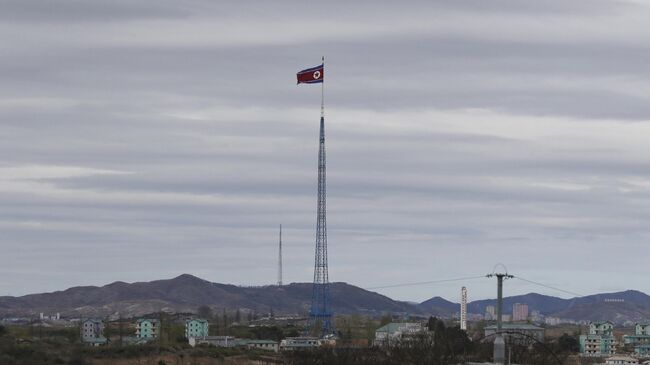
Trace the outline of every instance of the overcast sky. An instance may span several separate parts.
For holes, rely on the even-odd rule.
[[[247,285],[273,284],[276,279],[278,225],[283,224],[285,282],[311,282],[313,270],[320,86],[295,84],[295,71],[319,64],[322,54],[326,57],[326,122],[328,169],[328,223],[330,279],[367,287],[488,274],[501,261],[512,274],[581,294],[632,289],[650,292],[647,273],[650,229],[650,4],[644,1],[476,0],[394,2],[178,1],[0,1],[0,295],[16,295],[121,281],[149,281],[189,273],[211,281]],[[468,287],[470,300],[495,296],[495,280],[478,280],[377,290],[393,298],[420,301],[436,295],[458,301],[462,284]],[[566,297],[570,295],[514,280],[506,283],[506,295],[536,292]]]

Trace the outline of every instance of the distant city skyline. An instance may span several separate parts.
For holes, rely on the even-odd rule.
[[[639,1],[500,1],[328,2],[313,9],[299,2],[111,1],[64,2],[9,2],[1,11],[0,106],[0,246],[2,253],[0,296],[56,291],[75,286],[164,279],[187,273],[215,282],[248,285],[275,284],[278,270],[278,226],[282,224],[283,283],[309,282],[313,279],[320,88],[301,89],[295,85],[295,72],[326,59],[329,279],[365,288],[484,275],[501,261],[516,276],[583,295],[632,289],[650,293],[645,271],[650,233],[650,67],[647,63],[650,5]],[[496,296],[494,280],[478,279],[375,289],[395,300],[421,301],[437,295],[456,302],[464,285],[474,300]],[[534,292],[566,298],[573,295],[514,279],[505,281],[504,296]]]

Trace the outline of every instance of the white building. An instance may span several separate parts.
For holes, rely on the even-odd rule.
[[[523,303],[514,303],[513,305],[512,316],[512,320],[516,322],[519,321],[525,321],[528,319],[529,309],[527,304]]]
[[[201,344],[205,344],[212,345],[218,347],[235,347],[238,341],[235,337],[229,336],[206,336],[204,337],[189,337],[188,340],[190,346],[194,347]]]
[[[280,350],[288,351],[313,348],[318,347],[322,345],[322,341],[318,338],[314,337],[287,337],[281,341],[280,346]]]
[[[486,306],[485,313],[485,320],[496,320],[496,310],[495,306],[489,305],[490,306]]]
[[[405,337],[412,336],[419,333],[423,333],[424,329],[421,323],[390,323],[381,327],[375,331],[375,338],[374,343],[376,346],[389,345],[405,339]]]
[[[632,357],[626,356],[613,356],[607,359],[606,358],[605,364],[608,365],[638,365],[640,364],[638,360],[638,359]]]
[[[245,345],[248,349],[256,349],[268,351],[278,352],[279,348],[278,342],[270,340],[243,340],[241,345]]]
[[[104,337],[104,324],[102,320],[98,319],[85,319],[81,324],[81,336],[82,342],[95,346],[105,344],[109,341]]]

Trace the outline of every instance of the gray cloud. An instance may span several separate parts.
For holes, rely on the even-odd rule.
[[[305,18],[305,7],[292,2],[101,2],[7,2],[2,4],[0,83],[0,246],[4,251],[0,292],[9,295],[60,289],[73,285],[156,279],[189,272],[213,281],[264,285],[274,274],[277,224],[285,226],[285,274],[289,281],[310,281],[313,250],[319,87],[295,85],[294,73],[327,57],[328,216],[331,279],[367,286],[485,274],[499,261],[521,276],[578,292],[634,288],[650,292],[646,282],[630,280],[644,264],[650,191],[647,145],[650,88],[647,62],[648,6],[635,2],[497,1],[413,2],[409,4],[362,2],[327,4],[318,18]],[[459,283],[445,285],[387,289],[382,292],[400,299],[419,300],[440,294],[454,300]],[[474,299],[493,295],[491,281],[466,282]],[[513,292],[546,291],[514,282],[507,288]],[[615,271],[601,269],[625,260],[626,266]]]

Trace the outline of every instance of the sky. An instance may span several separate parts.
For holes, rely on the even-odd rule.
[[[283,224],[284,282],[310,282],[313,277],[320,86],[295,84],[295,72],[325,62],[329,280],[344,281],[363,288],[486,275],[500,262],[511,274],[579,294],[635,289],[650,293],[647,277],[650,227],[650,1],[480,0],[385,2],[218,1],[124,0],[0,1],[0,296],[62,290],[72,286],[169,279],[186,272],[214,282],[248,285],[269,285],[277,281],[278,228]],[[482,279],[374,289],[397,300],[421,301],[437,295],[457,302],[464,284],[471,300],[496,296],[495,279]],[[536,292],[563,297],[572,295],[514,279],[506,283],[505,295]]]

